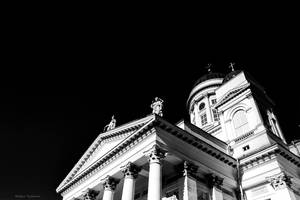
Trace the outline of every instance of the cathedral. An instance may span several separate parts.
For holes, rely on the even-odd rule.
[[[175,124],[169,122],[163,116],[163,99],[156,97],[151,104],[152,114],[116,127],[114,115],[111,121],[98,136],[56,189],[57,193],[61,194],[64,200],[300,200],[300,140],[295,140],[288,144],[285,138],[273,109],[274,105],[272,99],[268,97],[262,86],[246,71],[235,70],[231,63],[231,72],[227,74],[215,73],[210,70],[196,81],[187,100],[186,107],[189,114],[189,120],[184,119]]]

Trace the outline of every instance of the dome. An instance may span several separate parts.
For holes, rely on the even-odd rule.
[[[221,73],[217,73],[211,72],[209,73],[204,75],[199,78],[195,83],[193,87],[194,87],[200,83],[210,79],[219,78],[224,78],[225,75]]]
[[[224,79],[223,80],[222,84],[226,83],[227,82],[231,79],[233,78],[241,72],[243,71],[241,70],[235,70],[237,71],[233,71],[226,75]]]

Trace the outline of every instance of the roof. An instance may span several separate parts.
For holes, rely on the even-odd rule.
[[[215,106],[216,107],[220,107],[218,106],[222,105],[231,99],[247,89],[250,85],[249,83],[246,84],[241,86],[237,88],[234,88],[229,91],[224,95],[223,96]]]
[[[210,79],[219,78],[224,78],[225,75],[221,73],[214,72],[210,72],[210,73],[204,75],[199,78],[195,83],[193,87],[194,87],[200,83]]]
[[[227,82],[231,79],[233,78],[241,72],[243,71],[241,70],[235,70],[237,71],[233,71],[226,75],[224,79],[223,80],[222,84],[226,83]]]

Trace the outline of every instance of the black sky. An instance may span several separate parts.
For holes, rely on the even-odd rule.
[[[221,16],[214,19],[210,17],[204,18],[196,15],[158,15],[152,12],[146,17],[135,16],[131,14],[116,17],[112,14],[106,16],[85,12],[81,15],[59,15],[49,12],[43,16],[42,11],[37,14],[27,13],[21,16],[9,14],[4,17],[2,44],[0,123],[2,161],[0,167],[0,199],[13,199],[17,195],[37,195],[44,199],[60,199],[55,192],[56,188],[114,114],[118,125],[146,116],[151,112],[150,104],[155,95],[165,99],[164,118],[174,123],[187,116],[185,103],[195,81],[206,72],[205,67],[208,62],[214,65],[213,71],[228,73],[229,62],[236,62],[236,68],[246,70],[264,86],[267,93],[276,103],[275,111],[279,117],[279,122],[288,141],[299,138],[299,76],[297,71],[299,64],[299,34],[292,15],[282,15],[249,16],[239,20],[241,12],[226,19]]]

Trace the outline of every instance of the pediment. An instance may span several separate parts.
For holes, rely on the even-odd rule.
[[[217,107],[225,103],[242,92],[250,86],[250,84],[248,83],[243,85],[242,85],[238,87],[234,88],[230,90],[224,95],[223,95],[215,106],[216,107]]]
[[[109,131],[104,133],[100,133],[96,139],[73,168],[67,176],[61,183],[57,189],[57,191],[65,185],[67,184],[87,169],[91,167],[96,162],[107,154],[113,149],[121,143],[123,143],[127,138],[129,136],[140,130],[144,126],[151,122],[155,119],[155,115],[151,115],[144,118],[127,123]]]
[[[132,131],[131,132],[125,133],[122,134],[117,137],[110,139],[103,140],[101,143],[89,157],[78,171],[78,173],[80,173],[93,164],[93,163],[106,154],[112,149],[115,147],[127,137]]]

